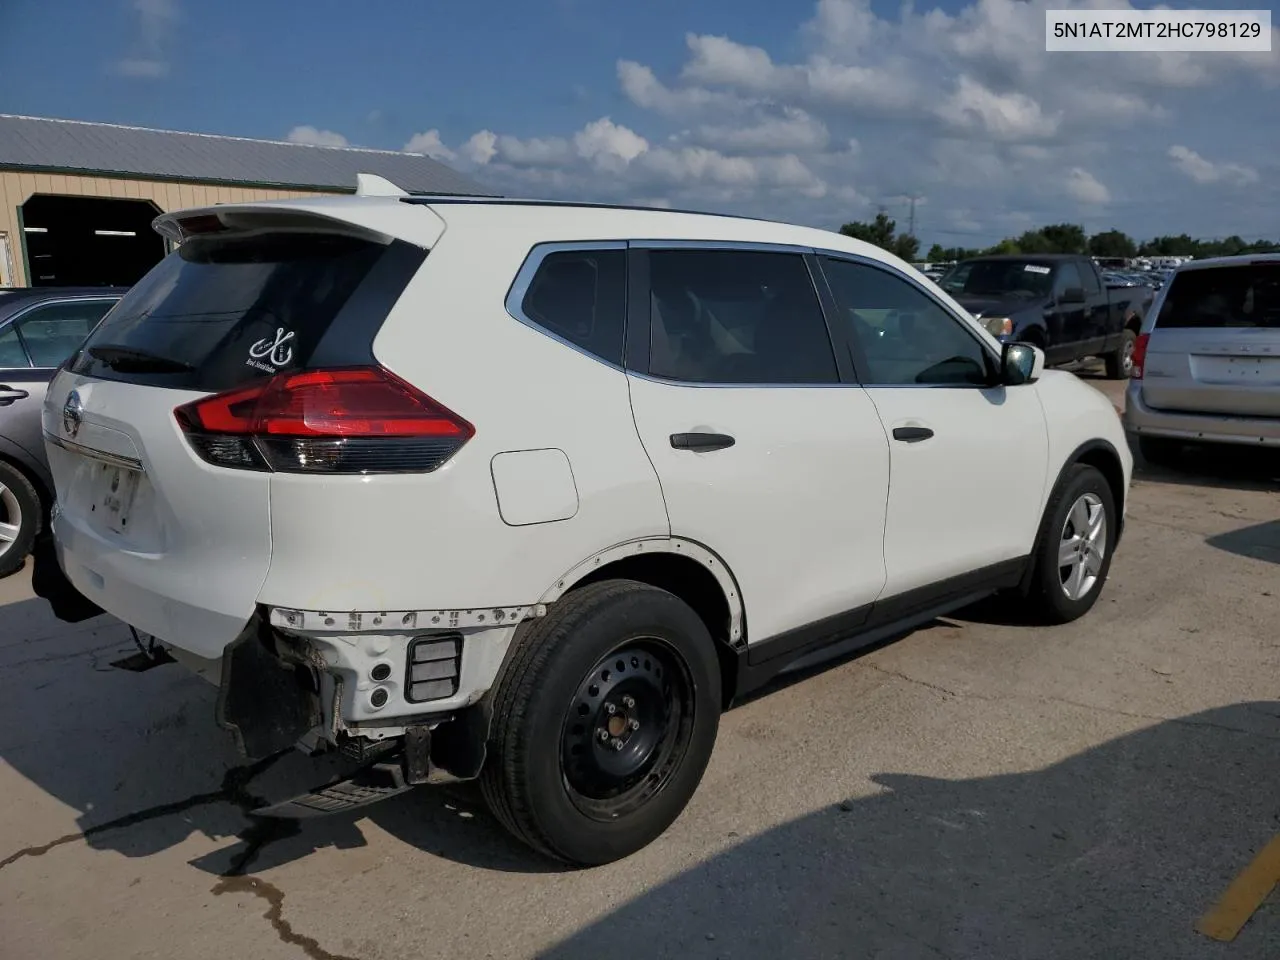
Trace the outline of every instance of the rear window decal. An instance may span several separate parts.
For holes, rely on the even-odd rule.
[[[274,373],[280,368],[289,364],[293,357],[293,348],[287,344],[295,337],[294,332],[281,327],[276,330],[274,338],[264,338],[257,341],[249,347],[250,358],[246,361],[247,365],[268,373]]]

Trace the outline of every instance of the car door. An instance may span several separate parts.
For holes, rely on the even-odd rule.
[[[88,334],[115,302],[115,298],[77,298],[42,302],[16,313],[0,331],[4,338],[0,345],[0,363],[12,363],[16,366],[0,366],[0,434],[28,452],[39,463],[45,462],[41,433],[41,411],[47,384],[57,367],[79,348]]]
[[[719,555],[739,583],[750,644],[788,635],[768,648],[770,657],[860,624],[885,583],[882,543],[889,467],[887,441],[873,405],[852,379],[852,364],[837,362],[811,273],[811,258],[794,250],[646,244],[631,249],[628,367],[635,424],[662,486],[672,534],[701,543]]]
[[[1049,359],[1053,362],[1069,360],[1079,355],[1083,341],[1088,339],[1087,322],[1086,318],[1089,313],[1087,301],[1068,302],[1064,296],[1069,291],[1083,294],[1083,284],[1078,267],[1074,262],[1067,261],[1058,265],[1054,271],[1052,292],[1053,300],[1051,307],[1056,316],[1056,327],[1049,352]]]
[[[1115,345],[1122,327],[1120,315],[1113,317],[1108,294],[1097,269],[1091,261],[1081,261],[1077,267],[1085,297],[1084,312],[1084,338],[1090,341],[1090,349],[1109,349]]]
[[[849,257],[823,256],[820,261],[861,380],[890,440],[890,483],[883,554],[886,570],[885,598],[996,576],[1030,553],[1039,522],[1048,456],[1045,420],[1034,386],[1012,387],[992,386],[999,359],[967,321],[952,313],[921,284],[884,265]]]

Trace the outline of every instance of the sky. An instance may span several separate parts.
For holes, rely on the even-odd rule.
[[[870,0],[380,0],[217,0],[0,0],[0,112],[313,143],[416,151],[435,157],[504,195],[644,203],[749,214],[831,228],[885,211],[905,230],[915,195],[916,234],[926,244],[979,246],[1048,222],[1079,222],[1091,233],[1116,227],[1139,238],[1182,232],[1201,237],[1280,238],[1280,30],[1273,30],[1272,53],[1046,53],[1043,10],[1071,6],[1127,8],[1124,0],[1067,3],[1062,0],[923,0],[914,6]],[[1196,8],[1265,8],[1255,4],[1200,2]]]

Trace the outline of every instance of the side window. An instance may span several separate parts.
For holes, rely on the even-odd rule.
[[[1082,288],[1083,284],[1081,279],[1080,272],[1075,264],[1067,261],[1060,266],[1055,280],[1054,291],[1056,295],[1060,295],[1063,291],[1073,288]]]
[[[807,266],[800,254],[729,250],[660,250],[650,250],[651,308],[651,374],[691,383],[792,384],[832,384],[840,382],[829,333]]]
[[[626,300],[626,257],[623,249],[558,251],[548,254],[539,265],[520,306],[525,316],[547,330],[604,361],[621,365],[623,358]]]
[[[1090,266],[1085,266],[1080,269],[1080,273],[1083,283],[1083,287],[1087,296],[1098,295],[1101,291],[1098,270]]]
[[[12,324],[6,327],[0,328],[0,369],[13,369],[26,368],[31,366],[25,350],[19,338],[15,328]]]
[[[931,385],[990,386],[993,369],[990,356],[976,336],[968,332],[957,319],[912,283],[886,269],[852,261],[824,258],[823,268],[850,336],[860,344],[866,361],[862,381],[868,385]]]
[[[113,305],[112,301],[86,301],[53,304],[34,309],[15,322],[34,366],[38,368],[50,368],[58,366],[79,348],[98,322]]]

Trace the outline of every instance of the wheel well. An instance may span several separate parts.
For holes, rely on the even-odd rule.
[[[1039,327],[1030,327],[1023,334],[1019,335],[1019,339],[1024,342],[1030,343],[1043,349],[1046,344],[1046,336]]]
[[[43,510],[47,512],[52,505],[52,495],[39,475],[20,460],[0,452],[0,461],[18,472],[30,482],[40,500]]]
[[[722,588],[714,576],[700,563],[688,557],[670,553],[650,553],[626,557],[599,567],[573,585],[569,592],[599,581],[617,579],[627,579],[645,583],[674,594],[690,606],[703,622],[714,640],[721,669],[723,703],[727,706],[731,698],[738,667],[737,656],[729,643],[730,607]]]
[[[1092,447],[1079,454],[1074,462],[1086,464],[1094,467],[1102,473],[1112,493],[1118,515],[1123,516],[1125,491],[1122,466],[1118,457],[1114,452],[1104,447]]]
[[[1135,333],[1139,333],[1141,329],[1142,320],[1141,316],[1136,313],[1132,313],[1125,319],[1125,329]]]

